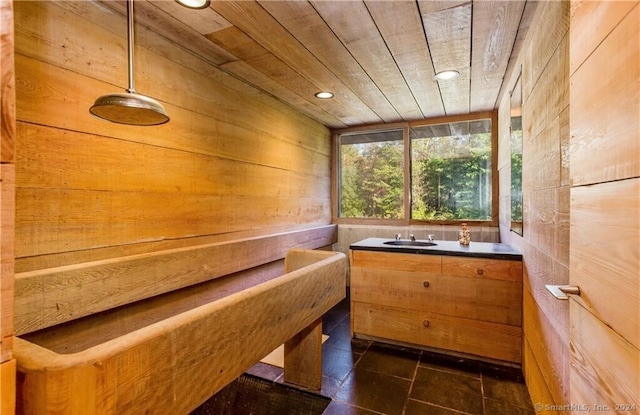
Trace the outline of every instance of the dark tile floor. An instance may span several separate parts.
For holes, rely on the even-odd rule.
[[[322,415],[458,415],[462,414],[483,415],[507,415],[534,414],[533,407],[519,370],[456,357],[450,357],[434,353],[350,338],[349,301],[345,300],[328,312],[323,319],[323,332],[330,336],[323,346],[323,386],[320,393],[333,399]],[[260,363],[251,369],[249,373],[278,382],[283,382],[283,369]]]

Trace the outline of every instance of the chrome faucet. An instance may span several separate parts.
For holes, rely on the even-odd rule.
[[[400,233],[396,233],[395,236],[395,240],[399,241],[400,239],[401,241],[401,235]]]
[[[431,242],[434,240],[434,235],[432,234],[428,234],[427,239],[430,243]]]
[[[414,234],[410,234],[410,239],[411,241],[415,241],[416,239]]]

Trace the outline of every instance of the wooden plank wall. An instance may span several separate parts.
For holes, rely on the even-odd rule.
[[[535,16],[514,70],[507,80],[509,84],[501,100],[499,110],[499,143],[500,207],[507,212],[510,207],[509,124],[509,91],[513,88],[521,66],[523,91],[523,125],[524,131],[523,158],[524,232],[522,237],[510,232],[509,214],[500,215],[501,241],[517,245],[523,253],[524,266],[523,313],[523,370],[532,401],[544,404],[563,404],[569,402],[569,303],[556,300],[545,290],[545,284],[569,284],[569,216],[570,192],[568,168],[569,112],[568,74],[569,54],[569,2],[538,2]]]
[[[571,104],[570,128],[571,168],[571,230],[570,281],[581,288],[582,294],[571,298],[571,354],[570,387],[572,402],[597,403],[618,412],[637,411],[640,404],[640,91],[640,1],[597,2],[571,1],[570,64]]]
[[[91,2],[17,2],[16,7],[16,70],[17,78],[16,267],[19,272],[140,253],[326,224],[330,222],[329,183],[329,130],[219,70],[144,27],[136,26],[136,89],[163,102],[172,120],[166,125],[145,128],[113,124],[92,117],[87,110],[98,96],[126,89],[126,21],[122,15]]]
[[[0,88],[1,94],[0,103],[0,403],[0,414],[11,415],[15,410],[15,393],[16,363],[12,353],[14,327],[13,322],[14,253],[14,221],[15,167],[14,149],[15,137],[15,78],[13,52],[14,51],[13,8],[12,2],[3,0],[0,4]]]
[[[32,276],[56,275],[56,270],[81,268],[158,254],[227,244],[235,249],[221,249],[220,263],[244,258],[276,260],[284,244],[262,244],[253,252],[244,241],[260,238],[267,240],[292,232],[300,232],[301,244],[313,248],[333,243],[336,238],[324,239],[324,230],[330,222],[330,133],[327,128],[239,80],[141,24],[136,24],[135,63],[135,90],[162,101],[172,120],[166,125],[151,127],[137,127],[110,123],[90,116],[89,108],[100,95],[125,91],[127,84],[126,16],[97,2],[3,2],[2,78],[2,156],[15,160],[15,218],[2,215],[2,336],[13,332],[13,275],[8,274],[5,219],[15,226],[15,250],[10,252],[11,268],[15,257],[16,282]],[[15,124],[15,139],[5,131],[5,71],[15,66],[15,117],[6,117]],[[5,10],[14,6],[15,54],[12,61],[5,60]],[[11,183],[13,164],[2,165],[2,205],[13,203]],[[218,270],[215,257],[197,271]],[[2,358],[10,357],[10,345],[2,338]],[[163,267],[163,277],[172,278],[171,267]],[[122,271],[107,267],[104,271],[115,275]],[[177,274],[198,268],[189,264]],[[114,288],[126,291],[127,281]],[[15,153],[6,151],[15,140]],[[65,279],[65,284],[72,286],[72,279]],[[31,325],[19,319],[25,328]]]
[[[87,110],[99,95],[123,91],[127,85],[125,17],[94,2],[17,2],[15,9],[17,96],[16,191],[16,272],[23,272],[241,238],[324,225],[330,222],[329,164],[330,148],[328,129],[228,75],[143,26],[136,25],[136,89],[163,102],[172,120],[166,125],[142,128],[109,123],[92,117]]]

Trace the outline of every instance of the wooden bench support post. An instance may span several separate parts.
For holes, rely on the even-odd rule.
[[[285,382],[295,384],[311,390],[320,391],[322,384],[322,318],[319,318],[285,343],[284,354],[284,378]]]

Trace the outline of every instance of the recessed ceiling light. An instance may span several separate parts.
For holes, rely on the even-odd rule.
[[[316,97],[322,99],[329,99],[334,97],[334,94],[330,92],[326,91],[322,91],[315,94]]]
[[[447,71],[442,71],[436,74],[434,78],[437,80],[449,80],[457,78],[460,74],[458,71],[452,70],[445,70]]]
[[[202,9],[208,7],[210,4],[210,0],[176,0],[178,3],[186,7],[194,9]]]

